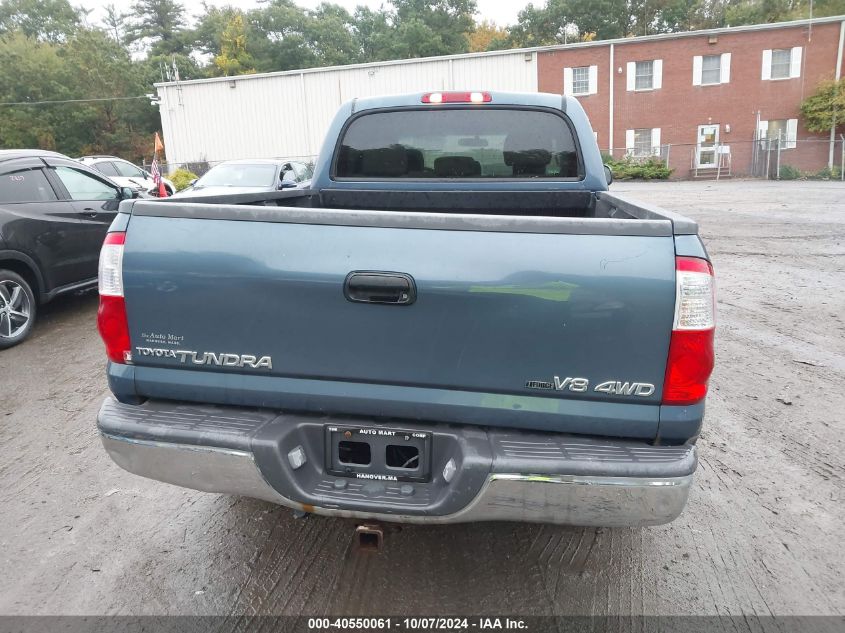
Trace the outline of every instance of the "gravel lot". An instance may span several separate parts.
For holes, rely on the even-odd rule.
[[[687,511],[671,525],[647,529],[591,529],[499,524],[405,528],[389,535],[384,553],[369,556],[352,548],[352,523],[317,517],[293,519],[291,511],[262,502],[188,491],[131,476],[113,464],[102,449],[95,428],[95,414],[106,392],[103,351],[95,329],[96,296],[92,293],[62,299],[46,307],[30,341],[0,356],[0,614],[398,614],[405,613],[826,615],[845,614],[845,505],[843,501],[845,380],[845,187],[840,183],[737,182],[617,184],[612,187],[697,218],[717,270],[719,301],[717,367],[712,383],[698,472]]]

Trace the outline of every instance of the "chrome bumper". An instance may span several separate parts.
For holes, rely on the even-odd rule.
[[[654,478],[502,473],[491,473],[477,495],[462,510],[441,516],[425,515],[384,514],[302,504],[285,497],[268,484],[257,467],[252,453],[239,450],[137,439],[113,435],[100,431],[103,445],[113,460],[124,469],[137,475],[180,486],[208,492],[248,496],[280,504],[291,508],[321,515],[394,522],[425,524],[439,524],[484,521],[511,521],[606,527],[659,525],[670,522],[682,512],[688,496],[693,474],[676,477]]]

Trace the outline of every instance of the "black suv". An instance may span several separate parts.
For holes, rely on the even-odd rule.
[[[96,285],[99,252],[105,235],[121,200],[134,196],[131,190],[121,188],[94,170],[61,154],[40,150],[0,150],[0,349],[8,348],[24,340],[31,331],[38,306],[63,293]]]

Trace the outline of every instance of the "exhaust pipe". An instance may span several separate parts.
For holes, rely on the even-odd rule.
[[[374,524],[361,524],[356,527],[355,535],[356,545],[359,550],[365,552],[371,552],[375,553],[382,550],[384,541],[384,533],[381,526]]]

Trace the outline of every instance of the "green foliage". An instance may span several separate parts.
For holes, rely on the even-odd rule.
[[[838,81],[826,81],[821,83],[814,94],[806,99],[801,105],[800,109],[805,127],[809,130],[815,132],[827,132],[835,125],[845,125],[845,78]]]
[[[657,157],[651,157],[643,159],[626,156],[620,159],[616,159],[607,154],[602,154],[603,162],[610,167],[613,173],[614,180],[623,180],[636,179],[653,180],[668,179],[674,170],[669,168],[665,165],[664,161]]]
[[[510,44],[520,46],[550,45],[578,41],[587,41],[724,26],[724,7],[731,2],[713,2],[709,0],[663,0],[659,2],[622,0],[548,0],[542,7],[530,4],[519,13],[518,23],[510,28]]]
[[[251,67],[253,63],[252,57],[246,49],[246,33],[243,15],[236,12],[230,19],[221,37],[221,52],[214,60],[214,64],[221,73],[226,76],[242,74],[254,73],[255,69]]]
[[[127,41],[131,43],[136,42],[144,43],[150,46],[151,55],[167,55],[175,53],[188,53],[190,49],[190,34],[185,30],[186,18],[184,6],[174,0],[135,0],[132,9],[132,20],[127,31]]]
[[[124,46],[128,43],[127,36],[126,19],[128,18],[128,14],[119,11],[114,4],[109,4],[104,6],[105,16],[103,20],[103,25],[106,31],[118,45]]]
[[[801,178],[802,176],[801,172],[796,168],[790,165],[784,164],[780,166],[778,176],[780,180],[795,180]]]
[[[840,180],[842,175],[840,167],[835,165],[832,168],[826,167],[816,172],[805,173],[805,177],[810,180]]]
[[[247,51],[252,55],[257,71],[271,71],[459,53],[468,51],[468,37],[475,27],[473,16],[476,10],[475,0],[392,0],[389,6],[377,11],[359,5],[353,15],[338,5],[324,2],[313,10],[302,9],[291,0],[272,0],[245,14]],[[199,40],[204,49],[219,54],[213,47],[214,31],[219,33],[220,15],[225,9],[209,10],[198,26]]]
[[[10,34],[0,38],[0,57],[8,62],[0,67],[0,102],[30,102],[83,99],[95,96],[136,97],[148,90],[140,65],[132,62],[128,53],[102,31],[81,29],[74,34],[66,34],[66,43],[40,42],[21,33]],[[141,159],[158,123],[157,113],[146,100],[128,99],[99,102],[4,106],[0,118],[0,145],[9,148],[39,148],[55,150],[71,155],[90,153],[114,153],[133,160]]]
[[[72,7],[68,0],[3,0],[0,4],[0,35],[8,33],[18,32],[26,36],[40,41],[55,42],[61,42],[76,31],[80,26],[83,14],[81,10]]]
[[[469,50],[467,36],[475,27],[473,17],[477,9],[476,0],[391,0],[396,10],[393,16],[393,25],[397,38],[393,49],[403,57],[423,57],[465,52]]]
[[[192,181],[196,180],[198,176],[189,170],[180,168],[171,173],[167,176],[173,183],[176,191],[180,191],[188,187]]]
[[[810,17],[810,10],[811,0],[733,0],[724,4],[724,21],[726,25],[734,26],[748,24],[779,22]],[[812,5],[812,16],[817,17],[822,17],[845,14],[845,0],[813,0]]]

